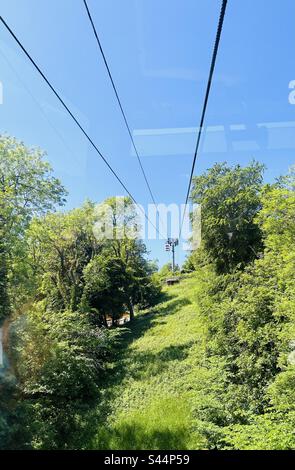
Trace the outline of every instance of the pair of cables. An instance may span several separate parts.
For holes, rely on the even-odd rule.
[[[125,184],[117,173],[113,168],[90,136],[55,88],[41,69],[1,15],[0,20],[5,27],[40,75],[47,84],[58,100],[102,160],[129,196],[136,206],[140,208],[148,222],[155,228],[158,234],[164,238],[157,227],[152,223],[145,212],[136,200]],[[187,191],[183,216],[180,229],[179,239],[181,236],[182,229],[189,198],[193,175],[198,154],[203,127],[212,81],[222,30],[227,3],[227,0],[222,0],[222,4],[220,14],[208,79],[198,132],[196,146],[193,159],[189,182]],[[100,40],[86,0],[83,0],[86,11],[95,37],[116,97],[124,122],[141,169],[147,187],[153,202],[156,206],[155,198],[143,167],[139,153],[137,148],[121,101]]]

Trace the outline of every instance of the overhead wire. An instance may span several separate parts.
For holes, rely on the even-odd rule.
[[[131,129],[129,124],[116,86],[104,51],[95,25],[89,8],[86,0],[83,0],[84,5],[98,46],[106,68],[113,89],[121,112],[124,121],[135,153],[139,164],[149,192],[152,200],[155,205],[156,205],[155,199],[149,182],[142,163],[139,153],[132,134]]]
[[[227,0],[222,0],[222,3],[219,18],[216,36],[215,39],[213,51],[209,73],[201,116],[200,122],[197,133],[197,138],[195,150],[192,165],[188,187],[185,202],[182,220],[179,235],[179,239],[181,236],[185,216],[189,198],[196,161],[198,155],[201,137],[202,134],[207,107],[215,66],[219,47],[220,41],[224,20],[227,4]]]
[[[113,168],[94,142],[82,125],[73,113],[44,73],[21,42],[2,16],[0,16],[0,20],[10,34],[18,45],[22,50],[31,63],[49,87],[59,101],[75,123],[84,135],[99,156],[126,192],[134,203],[140,210],[144,215],[146,219],[155,229],[158,234],[163,238],[165,238],[158,229],[149,218],[143,208],[139,205],[134,197],[117,173]]]

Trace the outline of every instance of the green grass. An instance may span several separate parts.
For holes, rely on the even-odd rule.
[[[101,398],[101,404],[99,411],[105,424],[98,431],[92,448],[108,449],[202,449],[207,447],[207,439],[202,431],[202,423],[206,417],[208,402],[212,413],[212,398],[210,390],[219,385],[213,372],[206,363],[204,354],[205,340],[205,330],[199,312],[197,302],[199,284],[196,277],[189,276],[179,284],[164,289],[164,300],[154,308],[138,315],[129,329],[124,333],[117,359],[109,373],[110,378]],[[214,403],[213,407],[219,407],[219,403]]]

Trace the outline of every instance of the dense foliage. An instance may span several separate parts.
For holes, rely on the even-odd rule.
[[[207,359],[213,364],[220,361],[224,384],[218,397],[223,405],[214,418],[215,433],[211,438],[212,446],[240,449],[289,449],[295,447],[294,430],[294,380],[295,376],[294,345],[294,308],[295,304],[294,261],[295,200],[291,177],[281,179],[277,184],[257,187],[257,180],[253,186],[252,170],[259,168],[254,164],[243,170],[243,174],[249,176],[245,179],[247,190],[238,188],[234,191],[232,182],[228,192],[224,193],[222,206],[231,207],[239,192],[239,208],[243,208],[242,198],[245,204],[249,202],[249,194],[255,194],[256,201],[251,210],[251,227],[239,224],[233,228],[233,238],[220,247],[221,253],[226,253],[226,259],[234,259],[239,253],[239,263],[224,263],[220,274],[220,256],[214,253],[210,244],[212,237],[219,243],[223,238],[224,222],[216,224],[212,232],[207,224],[207,214],[204,222],[203,245],[201,253],[192,255],[190,263],[202,276],[202,293],[198,298],[207,331]],[[204,191],[204,202],[211,207],[211,216],[220,221],[220,205],[215,205],[215,187],[220,188],[223,176],[213,182],[214,190]],[[255,234],[255,239],[264,249],[255,247],[256,257],[251,261],[246,254],[245,247],[253,243],[253,233],[261,234],[261,243]],[[226,168],[226,173],[236,178],[238,169]],[[195,262],[206,255],[202,265]],[[244,243],[244,249],[238,250],[237,244]],[[201,177],[195,181],[200,184]]]
[[[253,220],[261,205],[259,194],[262,182],[263,166],[253,161],[250,166],[243,168],[238,165],[232,169],[225,164],[216,164],[204,174],[193,179],[191,198],[194,203],[201,204],[202,211],[201,226],[203,246],[211,262],[214,263],[218,272],[226,272],[238,265],[244,265],[256,257],[261,247],[261,235],[259,227]]]
[[[115,353],[118,331],[107,329],[107,318],[111,318],[114,326],[122,314],[128,310],[131,321],[137,308],[152,305],[160,294],[160,286],[154,277],[155,266],[146,259],[146,247],[135,237],[136,211],[130,198],[110,198],[99,206],[89,201],[79,208],[66,212],[54,212],[56,206],[64,203],[66,193],[60,182],[52,176],[52,171],[42,152],[26,148],[24,144],[7,137],[1,137],[0,146],[0,234],[0,319],[7,338],[4,345],[5,363],[0,373],[0,448],[74,449],[83,447],[96,431],[101,419],[94,411],[99,400],[109,362]],[[107,232],[97,233],[98,227],[102,226],[109,223]],[[103,218],[106,208],[111,216],[110,221]]]
[[[0,138],[0,324],[3,333],[4,365],[0,370],[0,449],[82,449],[86,448],[225,449],[295,449],[295,404],[295,213],[294,172],[272,184],[263,184],[263,166],[253,161],[246,167],[218,164],[194,180],[190,199],[202,207],[202,244],[187,259],[181,271],[180,284],[160,290],[167,277],[180,274],[179,269],[173,274],[168,263],[158,273],[154,263],[148,261],[146,247],[137,236],[140,227],[134,203],[129,197],[109,198],[99,205],[87,200],[80,208],[56,213],[56,208],[65,203],[66,192],[59,180],[54,177],[43,153],[6,136]],[[131,319],[128,329],[117,327],[123,315]]]
[[[294,322],[295,291],[294,276],[294,244],[295,216],[294,181],[291,174],[272,185],[262,185],[262,167],[253,162],[246,168],[219,165],[195,180],[192,195],[194,201],[202,204],[202,246],[191,254],[184,265],[181,284],[174,287],[166,287],[164,301],[138,317],[125,341],[128,349],[123,352],[115,375],[108,382],[107,392],[100,407],[106,411],[107,421],[99,430],[93,448],[124,449],[295,449],[294,420],[295,361]],[[164,266],[160,275],[169,276],[169,266]],[[199,197],[195,200],[197,185]],[[226,235],[231,229],[232,237]]]

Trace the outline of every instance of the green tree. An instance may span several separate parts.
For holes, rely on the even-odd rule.
[[[0,291],[1,318],[5,317],[9,312],[9,303],[8,296],[9,280],[12,280],[17,262],[17,253],[23,255],[21,246],[23,241],[24,231],[33,216],[51,210],[56,206],[64,203],[65,191],[59,180],[54,177],[49,163],[45,161],[43,151],[27,148],[23,143],[7,136],[0,136],[0,234],[1,238],[0,247],[1,268]],[[14,291],[16,286],[14,282]]]
[[[99,250],[100,246],[93,233],[93,228],[95,219],[94,210],[94,203],[86,202],[83,206],[65,213],[48,214],[41,218],[34,218],[27,233],[27,238],[29,246],[29,258],[31,266],[34,266],[36,291],[45,299],[47,309],[60,311],[69,309],[75,312],[80,302],[83,289],[83,270]]]
[[[82,310],[86,312],[96,312],[93,317],[100,323],[106,324],[106,319],[109,315],[113,320],[113,325],[127,309],[130,315],[130,320],[134,319],[134,308],[136,305],[144,308],[153,304],[159,296],[160,290],[160,285],[153,276],[153,265],[150,265],[144,257],[142,252],[145,248],[133,241],[132,246],[128,243],[129,248],[127,257],[122,256],[115,256],[112,251],[109,251],[109,247],[103,249],[101,254],[96,256],[87,266],[84,271],[84,279],[85,285],[81,305]]]
[[[106,365],[112,353],[112,338],[114,334],[105,329],[98,328],[91,324],[86,316],[76,312],[65,311],[52,313],[46,311],[41,303],[36,303],[24,317],[20,317],[14,324],[14,329],[18,331],[14,350],[18,387],[21,393],[21,399],[19,405],[22,409],[20,425],[23,432],[16,434],[12,443],[13,449],[17,446],[21,448],[27,447],[41,449],[74,449],[81,448],[90,441],[92,435],[96,431],[98,424],[94,410],[99,398],[100,387],[104,378]]]
[[[237,271],[227,274],[218,274],[203,265],[202,286],[200,300],[200,306],[207,329],[207,359],[213,363],[217,361],[221,364],[226,378],[220,398],[226,411],[226,419],[221,415],[217,417],[221,432],[225,437],[217,443],[221,448],[225,445],[237,449],[289,449],[294,447],[294,406],[295,322],[295,282],[294,278],[295,262],[294,240],[295,232],[295,201],[292,180],[289,174],[288,178],[281,178],[275,185],[265,185],[260,191],[260,208],[253,221],[260,229],[264,249],[259,259],[255,259],[247,265],[243,271]]]
[[[86,312],[96,312],[91,315],[95,323],[107,325],[107,317],[111,317],[114,325],[116,321],[122,314],[126,308],[128,297],[126,291],[126,287],[130,281],[127,278],[126,267],[122,259],[117,257],[112,256],[104,254],[96,256],[86,267],[84,273],[85,284],[82,301],[82,309]]]
[[[261,206],[259,194],[262,186],[263,165],[253,161],[248,167],[242,168],[239,164],[232,168],[224,164],[216,164],[203,175],[194,177],[191,194],[191,198],[194,203],[201,204],[202,210],[202,243],[210,261],[214,263],[218,272],[229,272],[239,265],[243,267],[250,261],[256,258],[258,253],[261,249],[261,234],[259,226],[255,223],[254,219]]]
[[[129,310],[131,320],[134,318],[134,305],[146,306],[152,304],[159,295],[160,287],[153,275],[156,267],[146,259],[147,252],[145,246],[138,237],[140,226],[135,206],[130,197],[115,197],[106,199],[103,203],[96,208],[95,213],[98,220],[95,229],[96,235],[102,244],[101,256],[93,262],[85,272],[86,283],[83,298],[83,305],[89,308],[97,308],[104,316],[108,313],[119,317],[124,308]],[[110,308],[113,301],[117,314]],[[104,306],[99,310],[99,304]],[[103,296],[104,291],[109,293]],[[115,283],[111,283],[113,277]]]

